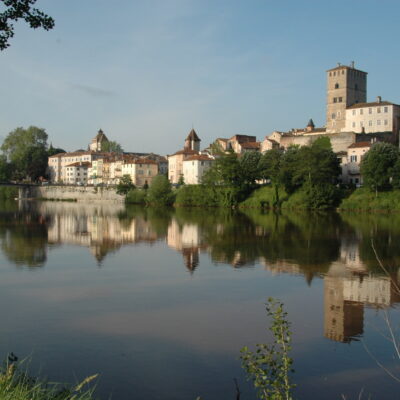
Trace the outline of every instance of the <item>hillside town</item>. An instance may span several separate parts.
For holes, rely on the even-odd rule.
[[[166,174],[173,185],[182,182],[189,184],[200,184],[204,174],[211,166],[220,153],[233,152],[240,156],[247,152],[264,152],[276,148],[285,150],[294,145],[301,146],[309,145],[319,138],[325,137],[329,138],[333,150],[340,161],[342,173],[340,179],[341,183],[358,185],[363,183],[360,173],[360,163],[364,155],[375,142],[386,142],[398,145],[400,122],[400,105],[384,100],[378,95],[374,101],[367,102],[367,72],[356,69],[353,61],[349,66],[340,64],[327,71],[326,114],[326,125],[318,128],[310,118],[305,128],[294,128],[287,131],[274,131],[259,142],[254,135],[236,134],[229,138],[216,138],[214,142],[201,150],[201,140],[195,130],[191,130],[184,141],[184,146],[173,154],[165,156],[152,153],[123,152],[119,153],[101,151],[109,140],[105,133],[100,129],[89,145],[86,151],[82,150],[52,155],[48,160],[48,173],[50,182],[54,184],[83,185],[116,185],[124,175],[129,175],[134,185],[140,187],[151,185],[153,178],[160,174]]]

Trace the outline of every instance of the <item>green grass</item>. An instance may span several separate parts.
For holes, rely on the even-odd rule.
[[[339,206],[339,209],[344,210],[351,210],[374,211],[400,211],[400,190],[395,190],[383,192],[378,192],[378,195],[376,197],[376,193],[366,188],[359,188],[354,191],[349,197],[344,199]]]
[[[27,373],[20,370],[14,362],[8,362],[0,371],[0,400],[94,400],[93,393],[93,389],[86,389],[88,383],[94,380],[97,376],[97,374],[87,378],[76,386],[72,387],[54,383],[49,383],[43,380],[30,377]]]
[[[262,187],[253,191],[247,199],[240,203],[240,207],[249,208],[273,208],[275,203],[275,189],[269,186],[265,186],[267,187]],[[283,189],[279,189],[279,197],[281,202],[287,199],[287,194]]]

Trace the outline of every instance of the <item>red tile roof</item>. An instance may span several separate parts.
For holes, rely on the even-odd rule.
[[[362,141],[364,142],[356,142],[352,144],[349,146],[347,147],[350,148],[357,148],[370,147],[372,146],[371,142],[367,141]]]

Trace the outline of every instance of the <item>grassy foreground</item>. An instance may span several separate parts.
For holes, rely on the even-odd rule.
[[[20,370],[15,362],[7,362],[4,367],[0,370],[0,400],[94,400],[93,393],[93,389],[84,389],[88,383],[95,379],[97,374],[87,378],[79,384],[74,387],[67,387],[60,384],[50,383],[34,378],[30,377],[27,373]]]

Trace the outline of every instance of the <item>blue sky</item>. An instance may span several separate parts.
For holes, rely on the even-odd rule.
[[[22,22],[16,23],[16,32],[9,48],[0,53],[1,92],[0,101],[0,137],[4,137],[16,127],[34,125],[45,128],[53,144],[71,151],[85,147],[101,127],[110,139],[118,141],[126,151],[170,153],[182,148],[184,139],[193,125],[205,147],[217,137],[229,137],[235,134],[252,134],[261,140],[275,129],[281,130],[304,127],[311,117],[318,126],[325,124],[325,71],[340,62],[348,65],[354,60],[358,68],[368,72],[368,99],[372,100],[379,94],[386,100],[400,103],[398,35],[398,20],[400,2],[388,0],[307,1],[163,0],[38,0],[36,6],[55,18],[56,25],[53,31],[31,30]]]

